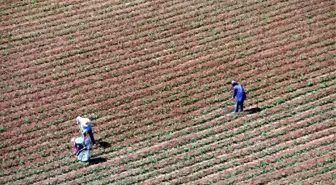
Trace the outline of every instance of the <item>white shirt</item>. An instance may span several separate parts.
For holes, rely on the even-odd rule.
[[[82,133],[83,133],[87,132],[91,130],[91,126],[92,126],[91,120],[90,120],[87,118],[85,118],[78,116],[76,119],[77,124],[80,124],[81,129]]]

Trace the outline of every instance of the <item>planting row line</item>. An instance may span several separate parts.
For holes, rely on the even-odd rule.
[[[26,73],[25,72],[25,74],[26,74]]]
[[[120,137],[124,138],[126,136],[123,135]],[[146,128],[146,133],[148,133],[148,130]],[[294,98],[297,96],[292,96]],[[163,126],[168,126],[166,124]],[[292,98],[287,98],[290,99]],[[115,127],[114,129],[116,129]],[[181,126],[181,125],[180,124],[180,126]],[[183,127],[182,126],[182,128],[183,128]],[[161,127],[161,129],[162,129],[162,128]],[[175,127],[175,129],[176,129],[176,128]],[[114,131],[114,133],[115,133],[115,132]],[[131,136],[131,138],[132,138],[132,137]]]
[[[25,141],[27,139],[26,137]],[[106,121],[105,120],[105,122],[106,122]]]
[[[25,74],[27,74],[26,72]],[[91,43],[91,45],[92,45],[92,44]]]
[[[242,157],[239,155],[247,155],[245,154],[253,155],[253,158],[260,159],[262,158],[257,156],[255,152],[262,150],[258,147],[256,149],[252,147],[253,150],[245,149],[243,149],[247,152],[235,152],[235,156],[236,155],[240,157]],[[201,171],[200,172],[199,170],[199,174],[212,174],[212,170],[203,171],[205,170]],[[247,161],[250,161],[251,159],[249,156],[248,158],[244,158],[243,157],[242,162],[246,161],[245,159],[249,159]],[[261,155],[265,155],[265,152],[262,152],[258,154]],[[237,165],[238,164],[236,163],[232,163],[233,167]],[[267,155],[271,155],[273,153],[270,153],[266,152]],[[212,163],[204,161],[204,163],[202,164]],[[290,140],[291,138],[288,136],[287,138]],[[264,149],[270,148],[269,147],[269,146],[265,148]],[[288,148],[289,151],[293,151],[292,150]],[[224,153],[225,158],[227,157]],[[241,165],[241,162],[238,163],[239,164]],[[277,146],[276,149],[278,149]],[[233,150],[236,151],[236,150],[237,149]],[[255,151],[254,153],[253,151],[255,150]],[[210,167],[214,165],[209,166]],[[258,145],[261,146],[263,145]],[[279,150],[274,150],[277,151]],[[209,168],[212,169],[214,168]],[[197,173],[198,173],[198,172],[194,172]],[[250,146],[249,144],[248,146]],[[191,172],[190,174],[192,174]],[[267,143],[267,140],[266,141]],[[206,173],[207,172],[209,173]]]
[[[172,168],[175,169],[177,168]],[[134,171],[133,169],[132,171]],[[155,160],[154,159],[154,161],[155,161]],[[166,164],[166,163],[165,162],[165,164]],[[147,176],[147,175],[146,174],[146,176]]]
[[[145,7],[139,6],[133,7],[126,12],[119,13],[121,12],[119,11],[124,11],[124,9],[116,7],[116,10],[110,10],[111,15],[100,17],[98,16],[91,20],[94,24],[102,24],[101,22],[105,23],[107,21],[101,21],[104,20],[108,20],[113,17],[113,18],[118,17],[118,14],[128,15],[128,18],[130,18],[129,14],[132,13],[131,17],[142,16],[138,18],[140,21],[145,20],[149,17],[154,16],[148,13],[151,12],[152,14],[152,9],[154,10],[153,8],[148,11],[147,11],[146,7],[148,7],[149,3],[143,3]],[[196,6],[196,2],[187,2],[190,3],[194,3],[192,4],[186,4],[186,2],[181,3],[180,1],[178,2],[174,2],[174,4],[169,4],[169,6],[168,7],[164,7],[165,4],[161,4],[167,13],[160,15],[166,20],[168,19],[167,18],[181,14],[180,11],[186,8],[191,7],[183,12],[190,12],[187,10],[193,10],[195,9],[190,6],[192,5]],[[96,8],[95,5],[87,6],[85,4],[82,6],[86,8],[81,9],[81,12],[75,11],[73,11],[73,14],[81,15],[82,14]],[[55,19],[57,18],[52,19],[49,17],[50,18],[45,21],[41,21],[44,22],[53,23],[54,21],[59,20],[59,18]],[[74,19],[82,19],[80,18],[72,17],[72,19],[66,20],[68,19],[64,20],[69,24],[70,21]],[[100,9],[107,8],[111,9],[111,6],[105,6],[107,7],[101,6],[101,2],[99,7]],[[41,30],[42,29],[46,27],[38,27],[37,29]],[[203,1],[201,5],[200,7],[204,6],[204,2]],[[144,13],[144,14],[138,11],[140,10],[146,13]],[[23,30],[24,33],[27,33],[27,30]],[[236,10],[242,7],[241,5],[240,7],[234,9]],[[121,22],[121,25],[124,25],[124,22]],[[71,25],[70,23],[71,27],[77,26],[75,25]],[[31,27],[27,26],[26,25],[26,29]],[[60,23],[55,22],[58,23],[55,25],[60,25]],[[177,6],[176,7],[177,3],[181,4]],[[46,26],[51,28],[51,25]],[[120,21],[121,20],[116,21],[119,23]],[[97,27],[96,25],[93,26]],[[52,29],[55,30],[55,28]]]
[[[306,128],[303,128],[301,132],[303,132],[303,137],[302,139],[303,141],[310,137],[310,134],[314,134],[314,132],[318,132],[313,129],[310,130],[312,131],[308,133],[304,133],[304,130],[307,129],[309,130],[310,127]],[[295,150],[298,150],[294,152],[300,154],[307,151],[304,150],[306,149],[300,149],[300,150],[295,147]],[[303,142],[299,140],[298,140],[297,140],[295,144],[297,145],[299,144]],[[291,138],[292,138],[298,137],[297,136],[297,134],[294,135],[294,137],[292,135]],[[274,159],[273,158],[272,162],[276,162],[278,160]],[[332,125],[332,121],[335,121],[333,120],[328,123],[331,125]],[[316,127],[319,128],[320,131],[321,126],[319,125]],[[273,165],[269,165],[269,167],[273,168],[274,167]],[[332,142],[331,145],[329,149],[329,151],[332,147]],[[290,147],[289,150],[293,151],[292,147],[291,149]],[[330,134],[332,132],[329,132],[329,136]],[[281,158],[279,159],[283,160],[283,158]],[[266,151],[267,153],[270,151]],[[331,130],[334,128],[329,129]],[[292,159],[291,159],[289,160],[294,160]],[[276,140],[275,138],[274,140]],[[272,142],[271,140],[270,142]]]
[[[334,162],[329,163],[330,161],[326,161],[328,162],[318,165],[314,166],[311,168],[307,170],[302,171],[304,172],[294,174],[290,173],[288,177],[287,175],[286,178],[282,179],[277,183],[279,184],[287,184],[292,183],[296,181],[297,182],[301,181],[302,182],[305,180],[316,176],[322,174],[332,171],[336,170],[336,163]],[[332,151],[326,151],[325,153],[329,152],[332,153]],[[325,151],[324,149],[323,151]]]
[[[296,150],[296,154],[297,153],[300,155],[296,160],[292,158],[290,164],[290,166],[295,165],[291,168],[286,170],[278,169],[271,169],[274,167],[271,165],[266,168],[267,169],[268,167],[268,173],[272,170],[269,169],[276,170],[270,174],[260,174],[255,180],[269,180],[269,177],[266,176],[270,176],[277,177],[272,175],[275,174],[280,170],[288,174],[294,174],[306,170],[307,168],[317,166],[315,165],[309,164],[308,161],[306,163],[305,161],[310,158],[314,156],[315,156],[318,158],[320,158],[324,156],[328,156],[327,158],[323,158],[329,160],[330,160],[332,155],[332,150],[333,152],[332,146],[336,143],[330,138],[329,142],[330,144],[328,148],[326,148],[316,151],[316,153],[314,154],[308,153],[308,155],[306,155],[306,158],[302,157],[302,153],[303,155],[308,152],[305,150],[307,149],[300,149]],[[322,143],[317,146],[323,145]],[[320,152],[323,151],[323,153]],[[280,174],[279,174],[280,176],[282,175]],[[313,147],[315,146],[310,146]]]
[[[218,139],[217,137],[216,139]],[[198,146],[197,148],[199,148]],[[164,164],[166,164],[165,162]]]
[[[266,172],[262,172],[260,173],[265,173],[254,178],[252,180],[244,181],[244,183],[247,183],[252,181],[254,183],[260,183],[267,182],[265,183],[271,182],[280,178],[285,174],[288,174],[285,172],[291,172],[296,173],[304,170],[313,166],[318,165],[325,162],[325,161],[329,161],[329,160],[331,156],[327,154],[327,155],[320,157],[316,157],[314,158],[308,157],[312,154],[307,154],[305,160],[300,157],[295,161],[290,161],[286,164],[284,164],[278,170],[277,168],[272,171],[266,173]],[[241,171],[237,171],[239,172],[233,172],[229,175],[226,175],[222,176],[219,182],[223,181],[227,182],[235,181],[236,177]],[[233,176],[234,181],[230,179],[229,181],[225,178],[231,177],[229,176]],[[292,165],[296,165],[294,167],[294,169]],[[243,174],[239,176],[246,175],[244,174]]]
[[[200,104],[199,104],[196,106],[189,106],[192,108],[193,107],[197,107],[199,105],[202,105]],[[139,145],[141,146],[145,146],[149,144],[142,144],[144,145]],[[124,107],[127,107],[128,110],[128,105],[122,104],[126,106]],[[317,87],[315,86],[311,88]],[[47,155],[49,155],[48,153]],[[210,94],[210,96],[211,96],[211,95]],[[280,104],[281,104],[281,103],[280,102]],[[217,106],[217,105],[216,104],[216,106]],[[106,108],[106,110],[107,110],[107,109]],[[69,122],[68,121],[68,123],[69,123]]]
[[[187,176],[180,175],[172,178],[168,176],[162,175],[160,180],[152,179],[152,182],[162,182],[177,183],[177,181],[181,181],[181,183],[185,183],[204,178],[205,173],[197,173],[198,170],[202,171],[203,167],[198,164],[197,164],[192,168],[195,169],[196,173],[191,173],[191,175]],[[214,166],[214,168],[209,172],[211,173],[215,173],[221,171],[225,171],[227,175],[224,177],[231,177],[229,176],[233,174],[228,171],[231,171],[231,169],[224,169],[219,166],[214,165],[218,163],[214,161],[209,161],[207,165],[210,166]],[[259,159],[256,161],[251,161],[252,165],[251,164],[250,168],[254,165],[253,167],[259,169],[259,171],[265,172],[266,170],[265,169],[261,169],[264,165],[268,165],[263,162],[262,163],[263,159]],[[292,158],[289,160],[285,160],[280,163],[275,163],[273,168],[280,168],[284,166],[288,165],[289,161],[293,160],[296,160]],[[235,167],[234,174],[238,175],[237,176],[233,176],[234,180],[240,179],[239,178],[238,174],[246,175],[247,171],[237,169],[237,167]],[[218,158],[215,160],[220,161],[220,160],[224,161],[227,159],[222,158]],[[235,166],[240,166],[240,162],[235,162],[237,163],[233,164]],[[234,181],[230,179],[225,179],[225,182],[229,182]],[[298,158],[302,160],[302,156],[299,156],[295,158]],[[148,181],[143,181],[144,184],[148,183]],[[259,174],[251,174],[251,175],[256,176]],[[224,162],[227,164],[224,166],[227,166],[228,162]],[[215,178],[212,182],[217,180]],[[200,159],[201,162],[204,159]],[[213,179],[211,176],[209,179]],[[200,183],[198,182],[192,182],[195,183]],[[245,169],[248,168],[249,167],[245,167]],[[260,165],[257,164],[260,162]],[[330,147],[329,145],[329,149],[330,151]]]
[[[183,164],[182,162],[181,166],[185,166],[184,162]],[[173,167],[173,169],[178,169],[174,167]],[[195,147],[198,148],[200,147]],[[181,158],[183,159],[182,156]],[[155,159],[154,161],[156,161]],[[164,164],[166,164],[165,162]],[[143,169],[142,167],[141,169]],[[134,171],[133,169],[132,171]],[[217,148],[217,147],[216,146],[216,148]],[[179,170],[180,170],[180,169],[179,168]],[[134,174],[133,173],[133,175],[134,175]]]
[[[69,18],[70,20],[64,19],[56,19],[59,21],[47,21],[53,24],[49,26],[44,26],[40,28],[35,28],[40,31],[38,35],[40,39],[45,39],[38,45],[45,46],[51,43],[51,47],[55,44],[59,46],[56,42],[58,41],[54,39],[55,36],[62,36],[74,33],[80,38],[87,37],[86,35],[92,35],[92,33],[100,33],[107,35],[115,35],[119,37],[130,31],[127,31],[135,28],[129,29],[131,28],[122,28],[118,25],[111,27],[107,28],[106,25],[114,25],[116,22],[121,25],[125,25],[127,24],[126,20],[130,18],[122,20],[118,20],[118,16],[114,15],[119,11],[117,10],[115,11],[110,11],[109,14],[102,16],[96,16],[92,18],[83,18],[79,18],[79,20],[84,19],[82,21],[78,21],[78,19],[75,19],[72,17]],[[130,10],[130,12],[136,12],[137,14],[132,16],[140,16],[138,22],[147,22],[146,17],[154,15],[149,13],[154,10],[145,11],[146,9],[139,7],[138,11],[144,9],[145,13],[141,15],[141,12],[133,10],[134,11]],[[82,31],[78,32],[76,28],[80,27],[84,20],[86,21],[83,23],[87,25],[85,29],[86,31]],[[195,2],[191,4],[180,5],[178,11],[180,11],[191,5],[196,6]],[[35,44],[33,42],[36,38],[29,38],[25,38],[25,43]],[[114,31],[112,33],[108,33],[105,31],[101,32],[106,29]],[[91,27],[92,22],[96,22],[101,25],[92,25]],[[49,29],[55,30],[52,35],[49,30]],[[64,28],[64,23],[67,23],[68,28]],[[19,38],[17,43],[18,45],[20,40],[24,39],[24,38]],[[89,14],[77,14],[80,15],[84,15],[89,16]],[[144,5],[148,7],[149,3],[146,3]],[[71,23],[71,19],[76,21]],[[51,42],[45,42],[51,39]],[[180,1],[173,3],[181,3]],[[87,28],[92,27],[92,30]],[[176,16],[174,13],[172,16]],[[119,19],[123,19],[121,16]],[[31,46],[26,48],[32,48]],[[27,34],[30,35],[35,35],[33,34]],[[105,21],[112,20],[108,22]]]
[[[39,9],[34,12],[29,6],[29,11],[24,11],[21,9],[18,13],[22,13],[17,17],[25,17],[26,22],[22,22],[21,24],[17,24],[17,27],[23,28],[19,30],[13,30],[13,34],[17,35],[33,31],[32,27],[37,30],[42,30],[46,28],[46,27],[50,27],[56,30],[55,25],[62,26],[61,24],[66,23],[70,26],[75,26],[71,24],[74,20],[89,19],[89,12],[102,11],[112,11],[114,16],[119,16],[123,14],[127,14],[134,11],[138,8],[143,8],[147,7],[150,3],[141,2],[142,4],[139,3],[140,6],[135,6],[126,8],[122,8],[123,4],[115,4],[112,6],[113,2],[101,1],[96,3],[88,2],[81,2],[61,3],[59,2],[51,4],[47,7],[43,7],[39,6],[36,8],[45,9],[49,11],[39,12]],[[105,19],[107,17],[101,17],[97,16],[97,20],[101,19]],[[38,20],[39,25],[37,25],[33,20]],[[3,27],[4,30],[9,28]],[[52,5],[58,6],[54,8]],[[16,15],[13,11],[12,15]],[[44,34],[46,32],[41,32]],[[26,15],[21,14],[25,13]]]
[[[40,17],[51,15],[46,13],[50,11],[51,10],[57,9],[61,9],[64,7],[73,6],[75,7],[79,2],[72,1],[71,3],[65,3],[68,1],[61,1],[63,0],[55,2],[47,1],[39,1],[38,5],[37,2],[33,2],[29,3],[30,2],[24,2],[24,4],[13,4],[9,6],[8,4],[0,8],[4,11],[3,14],[6,15],[11,15],[12,19],[17,19],[22,17],[26,17],[35,15],[34,18],[42,18]],[[3,21],[4,25],[4,26],[7,25],[9,26],[13,23],[9,20]],[[26,26],[30,26],[29,24],[25,24],[21,27]],[[5,31],[5,28],[7,27],[4,27],[2,31]]]
[[[329,165],[329,167],[325,167],[322,171],[324,173],[314,176],[315,174],[311,177],[308,179],[303,180],[299,183],[308,184],[333,184],[335,181],[335,177],[334,168],[336,164],[335,165],[335,161],[333,164]],[[327,164],[328,162],[333,160],[333,158],[329,158],[324,162],[319,163],[318,165],[321,166],[324,164]],[[328,168],[331,169],[330,171],[326,173],[326,172]],[[298,181],[293,181],[296,182]],[[296,178],[295,180],[297,180]]]

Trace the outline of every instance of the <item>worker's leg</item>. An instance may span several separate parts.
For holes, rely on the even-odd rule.
[[[239,102],[237,101],[236,100],[234,112],[238,112],[239,108]]]
[[[88,131],[88,133],[90,136],[90,138],[92,142],[92,144],[95,144],[95,142],[93,134],[92,129]]]
[[[245,102],[241,101],[243,102],[240,102],[240,109],[242,113],[244,107],[243,104]]]

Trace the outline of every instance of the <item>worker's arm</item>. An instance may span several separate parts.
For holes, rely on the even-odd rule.
[[[233,93],[232,98],[235,98],[237,94],[238,89],[234,87],[233,89]]]
[[[79,129],[81,133],[83,132],[82,128],[80,124],[78,124]]]
[[[75,155],[78,156],[82,151],[87,149],[87,147],[83,147],[83,148],[77,151]]]

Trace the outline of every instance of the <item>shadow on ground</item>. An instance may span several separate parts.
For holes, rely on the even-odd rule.
[[[98,145],[100,148],[104,148],[105,149],[110,147],[111,146],[108,142],[100,141],[99,143],[98,141]]]
[[[89,161],[89,165],[92,165],[102,163],[108,161],[104,158],[100,157],[94,157],[96,158],[91,158]],[[112,145],[107,142],[103,141],[97,141],[96,144],[97,144],[96,147],[99,148],[103,148],[105,149],[111,146]]]
[[[253,114],[259,112],[261,112],[263,110],[259,107],[253,107],[255,108],[246,109],[245,111],[249,114]]]
[[[106,159],[101,157],[96,157],[98,158],[93,158],[89,160],[89,163],[90,165],[102,163],[108,161]]]

